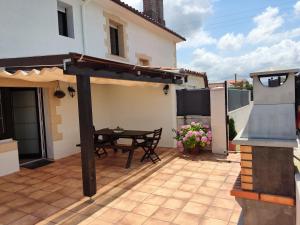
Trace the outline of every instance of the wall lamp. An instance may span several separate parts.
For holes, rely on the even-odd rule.
[[[170,87],[168,86],[170,85],[165,85],[163,89],[164,94],[167,95],[168,95]]]
[[[68,89],[69,95],[73,98],[75,96],[76,90],[71,86],[69,86]]]

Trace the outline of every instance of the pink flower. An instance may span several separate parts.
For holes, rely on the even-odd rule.
[[[209,129],[209,125],[205,124],[207,125],[203,125],[204,128]]]
[[[186,142],[188,138],[189,137],[184,137],[183,140],[183,142]]]
[[[210,140],[212,137],[212,132],[210,131],[207,132],[207,136]]]
[[[204,135],[201,139],[202,142],[207,143],[208,142],[208,138],[205,136]]]
[[[197,137],[196,140],[196,142],[200,142],[201,141],[200,137]]]
[[[192,122],[191,125],[194,126],[197,124],[194,122]]]
[[[180,141],[177,142],[177,147],[180,148],[184,147],[183,146],[183,143]]]

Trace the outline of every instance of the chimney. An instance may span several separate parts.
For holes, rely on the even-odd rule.
[[[145,14],[150,17],[155,21],[159,23],[164,26],[165,26],[164,13],[163,4],[163,0],[143,0],[143,2],[144,14]]]

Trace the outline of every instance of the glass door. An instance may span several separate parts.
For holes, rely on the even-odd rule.
[[[43,157],[44,148],[43,143],[44,138],[41,129],[43,126],[41,123],[41,110],[40,108],[38,90],[36,89],[27,89],[11,89],[12,99],[13,122],[14,134],[14,139],[18,141],[19,159],[20,157],[21,162],[32,161],[30,160],[38,159]],[[27,159],[26,161],[22,161],[22,159]]]

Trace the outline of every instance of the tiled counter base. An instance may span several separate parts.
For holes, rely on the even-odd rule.
[[[231,192],[231,195],[234,196],[242,208],[243,216],[241,225],[295,225],[296,221],[295,194],[294,172],[293,157],[293,148],[279,148],[261,147],[241,146],[241,174],[236,182],[235,186]]]

